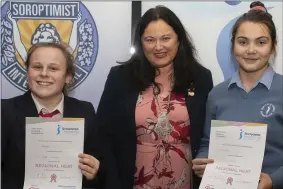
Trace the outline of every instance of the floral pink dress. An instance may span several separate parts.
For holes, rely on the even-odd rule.
[[[159,103],[162,112],[169,110],[168,117],[169,115],[169,122],[172,128],[166,135],[161,135],[156,128],[157,119],[159,112],[158,104],[153,94],[152,88],[150,86],[146,91],[139,95],[139,98],[136,107],[136,124],[137,144],[136,165],[135,172],[134,189],[190,189],[192,184],[191,173],[191,159],[192,161],[189,136],[190,130],[190,123],[185,100],[185,98],[182,94],[171,93],[170,103],[168,108],[168,96],[164,98],[159,96]]]

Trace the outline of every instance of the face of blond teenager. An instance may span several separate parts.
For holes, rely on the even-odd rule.
[[[260,72],[266,69],[268,65],[268,61],[273,52],[272,47],[272,41],[270,36],[269,31],[266,25],[257,23],[249,22],[243,22],[239,27],[235,37],[234,50],[234,54],[237,61],[239,65],[240,71],[243,71],[247,73],[253,73]]]
[[[150,22],[147,27],[146,27],[142,36],[142,44],[145,56],[149,61],[151,64],[158,68],[162,68],[172,64],[173,61],[177,53],[179,44],[177,35],[171,26],[169,25],[164,21],[160,19],[160,20]]]
[[[71,76],[66,74],[67,67],[67,63],[65,58],[61,50],[56,48],[50,47],[38,47],[32,54],[30,58],[30,64],[27,71],[28,77],[28,85],[31,91],[35,97],[42,99],[50,99],[58,97],[61,97],[62,93],[65,83],[69,83],[71,80]]]

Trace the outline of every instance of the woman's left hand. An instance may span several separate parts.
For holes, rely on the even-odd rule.
[[[94,179],[98,171],[100,164],[99,160],[98,160],[94,157],[90,155],[81,153],[80,155],[79,153],[79,159],[80,157],[79,163],[80,161],[79,167],[81,170],[83,175],[86,176],[87,179],[90,180]]]

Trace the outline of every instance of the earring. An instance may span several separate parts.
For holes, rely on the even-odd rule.
[[[191,84],[190,88],[188,90],[188,95],[190,96],[194,96],[195,94],[194,90],[195,92],[195,88],[192,86],[193,84],[193,82],[191,82]]]

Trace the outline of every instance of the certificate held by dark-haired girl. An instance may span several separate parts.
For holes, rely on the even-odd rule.
[[[265,147],[267,128],[267,124],[255,123],[234,122],[228,121],[212,120],[209,148],[209,158],[215,161],[211,164],[207,164],[205,170],[200,187],[200,189],[257,189],[262,166]]]
[[[83,152],[84,136],[84,118],[42,118],[38,117],[36,118],[26,118],[26,127],[25,174],[24,189],[81,189],[82,185],[82,174],[79,168],[79,159],[78,155]]]

